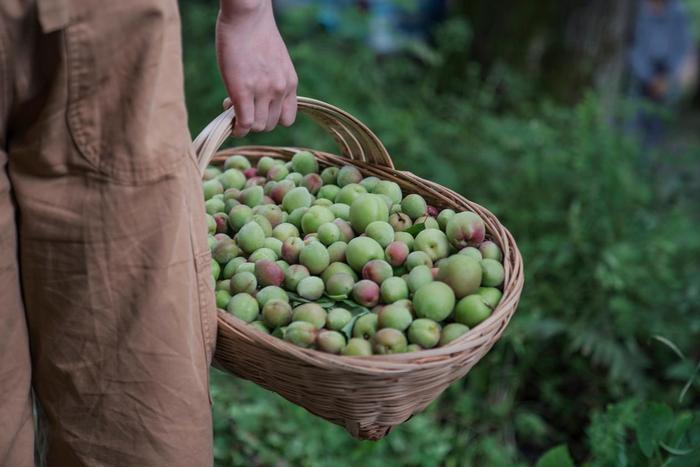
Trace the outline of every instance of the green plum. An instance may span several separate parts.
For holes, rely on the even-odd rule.
[[[254,297],[246,293],[238,293],[231,298],[226,309],[235,316],[244,321],[249,322],[255,321],[257,319],[259,312],[259,307],[258,303]]]
[[[331,330],[321,330],[318,335],[317,342],[318,349],[324,352],[334,354],[339,354],[346,345],[345,338],[341,333]]]
[[[322,279],[316,276],[309,276],[302,279],[298,282],[296,292],[302,297],[308,300],[316,300],[320,298],[323,294],[324,290],[324,284]]]
[[[502,285],[505,277],[505,273],[503,265],[499,262],[493,259],[486,258],[481,261],[482,277],[481,285],[488,287],[497,287]]]
[[[288,213],[292,213],[295,209],[302,208],[309,208],[313,201],[311,193],[304,187],[295,187],[285,194],[282,204],[283,209]]]
[[[421,318],[412,322],[407,333],[409,343],[420,345],[422,348],[427,349],[435,347],[439,343],[441,336],[441,329],[438,323],[429,319]]]
[[[346,259],[348,264],[357,272],[361,272],[365,264],[374,259],[384,259],[384,251],[379,243],[368,237],[357,237],[349,241],[346,251]]]
[[[264,307],[266,303],[270,300],[275,299],[279,299],[284,301],[289,302],[289,298],[286,291],[279,287],[275,286],[268,286],[263,288],[257,292],[256,297],[260,307]]]
[[[405,352],[407,347],[407,341],[405,336],[401,331],[391,328],[385,328],[377,331],[375,335],[371,339],[373,351],[378,354],[392,354]]]
[[[459,323],[450,323],[443,328],[439,343],[440,347],[446,345],[461,336],[465,334],[469,331],[469,327],[463,324]]]
[[[353,337],[348,342],[346,346],[341,350],[342,355],[349,356],[367,356],[372,355],[372,349],[371,345],[369,341],[361,338]]]
[[[384,307],[378,314],[378,324],[379,328],[393,328],[404,332],[411,324],[413,320],[411,312],[407,309],[399,305],[392,304]]]
[[[331,330],[339,331],[349,323],[352,319],[352,314],[347,309],[341,308],[334,308],[329,310],[327,314],[326,327]]]
[[[388,222],[388,208],[381,198],[376,195],[370,194],[363,194],[356,198],[352,203],[350,209],[350,222],[354,230],[359,233],[364,232],[368,225],[375,221],[379,221]]]
[[[407,283],[400,277],[391,277],[382,282],[380,288],[381,298],[384,303],[391,303],[408,298],[409,293]]]
[[[477,292],[483,299],[486,304],[493,309],[497,307],[502,297],[502,291],[494,287],[480,287]]]
[[[395,233],[392,227],[388,222],[382,221],[374,221],[367,225],[364,231],[366,235],[379,243],[382,248],[386,248],[394,239],[394,235]]]
[[[284,340],[301,347],[308,348],[312,347],[317,339],[318,329],[313,324],[303,321],[296,321],[289,324],[285,329],[283,335]]]
[[[437,322],[441,322],[451,314],[455,306],[455,296],[453,291],[445,282],[434,281],[421,286],[415,293],[413,299],[414,308],[417,317],[431,319]]]
[[[311,152],[307,151],[299,151],[293,156],[291,161],[293,170],[303,175],[305,175],[318,172],[319,168],[315,156]]]
[[[230,280],[230,291],[232,294],[245,293],[252,295],[254,294],[257,288],[257,279],[253,273],[244,271],[236,273]]]
[[[410,270],[408,275],[407,284],[409,289],[411,293],[414,293],[422,286],[433,281],[432,272],[430,268],[424,265],[419,265]]]
[[[478,290],[482,280],[482,267],[478,261],[469,256],[460,254],[455,254],[440,263],[437,278],[451,287],[455,293],[456,298],[461,298],[474,293]]]
[[[288,302],[278,299],[270,299],[262,309],[262,319],[266,326],[273,329],[277,327],[288,325],[291,321],[292,317],[292,309]]]
[[[424,198],[417,194],[408,194],[401,202],[401,211],[412,219],[416,219],[422,216],[426,215],[427,209],[427,204]]]
[[[462,324],[472,327],[476,326],[490,316],[492,310],[484,300],[482,296],[477,294],[473,294],[465,297],[460,300],[455,308],[455,321]]]
[[[319,275],[330,265],[330,257],[326,248],[321,242],[313,241],[303,246],[299,255],[299,263],[307,267],[311,274]]]
[[[363,178],[359,170],[355,166],[346,165],[341,168],[338,172],[336,179],[336,184],[342,188],[343,187],[351,183],[359,183]]]
[[[304,265],[295,264],[290,266],[285,273],[285,278],[284,285],[287,290],[293,291],[297,291],[298,285],[301,280],[310,276],[308,269]]]
[[[305,303],[294,308],[292,316],[292,321],[304,321],[313,324],[316,329],[321,329],[326,325],[327,313],[321,306],[315,303]]]
[[[339,167],[326,167],[321,173],[321,177],[324,185],[328,185],[335,184],[337,179],[337,175],[339,171]]]
[[[251,165],[249,161],[245,156],[239,155],[233,155],[228,157],[224,163],[224,169],[229,169],[233,168],[242,171],[244,171],[251,168]]]

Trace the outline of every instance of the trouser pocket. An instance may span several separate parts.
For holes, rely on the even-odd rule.
[[[67,107],[67,122],[74,141],[82,157],[99,173],[121,183],[143,183],[173,174],[185,159],[190,144],[184,100],[179,17],[177,2],[173,0],[120,0],[116,2],[97,2],[90,0],[61,0],[71,16],[63,30],[66,59],[68,92]]]

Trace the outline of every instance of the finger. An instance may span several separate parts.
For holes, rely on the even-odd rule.
[[[294,122],[296,117],[297,111],[297,104],[296,87],[294,93],[288,94],[285,98],[283,102],[279,121],[281,125],[287,127],[291,126]]]
[[[270,131],[276,127],[280,119],[283,102],[282,98],[278,98],[271,101],[268,112],[268,117],[266,126],[264,131]]]
[[[283,100],[288,90],[288,84],[283,73],[273,79],[268,90],[271,95],[270,105],[268,111],[268,118],[266,124],[265,131],[271,131],[278,123],[280,118]]]
[[[256,132],[260,132],[266,129],[268,119],[268,115],[270,104],[270,98],[264,95],[260,96],[260,95],[255,97],[254,101],[255,103],[254,116],[254,120],[250,131]]]
[[[228,110],[232,105],[232,102],[230,97],[226,97],[223,101],[222,106],[224,110]]]
[[[247,93],[234,96],[232,100],[235,113],[235,122],[233,130],[233,135],[236,137],[241,137],[247,135],[252,128],[254,120],[254,104],[252,95]]]

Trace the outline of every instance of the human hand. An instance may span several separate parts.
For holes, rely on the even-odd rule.
[[[294,122],[297,109],[297,76],[285,45],[274,21],[271,0],[221,0],[216,29],[216,39],[217,59],[223,80],[236,112],[236,118],[233,132],[234,136],[244,136],[250,131],[271,131],[278,123],[288,127]]]

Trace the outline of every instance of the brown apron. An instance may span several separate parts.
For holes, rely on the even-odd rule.
[[[45,461],[47,466],[203,466],[212,465],[212,431],[207,372],[217,333],[201,186],[191,146],[184,103],[179,18],[176,0],[1,0],[0,5],[0,466],[21,467],[34,465],[34,423],[32,419],[32,389],[44,415],[39,426],[46,437]]]

